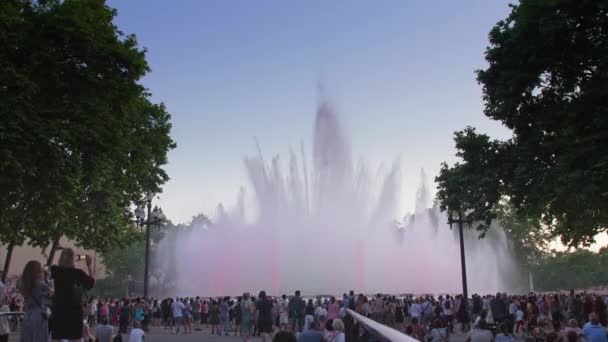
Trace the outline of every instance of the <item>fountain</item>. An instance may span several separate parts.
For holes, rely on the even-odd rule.
[[[245,220],[245,190],[240,190],[236,206],[226,209],[220,205],[211,225],[182,232],[174,239],[162,240],[159,250],[174,254],[177,285],[175,295],[237,295],[247,291],[256,292],[263,289],[275,295],[300,289],[305,294],[338,294],[351,290],[367,293],[457,293],[461,291],[458,236],[447,227],[445,214],[431,206],[431,197],[423,171],[414,214],[399,222],[395,221],[400,185],[399,163],[395,162],[390,170],[379,175],[362,163],[355,167],[348,142],[341,129],[336,113],[327,101],[321,101],[318,107],[314,131],[312,158],[308,159],[304,147],[297,153],[290,151],[287,171],[278,156],[266,161],[259,146],[257,156],[244,158],[244,162],[257,207],[255,219]],[[470,293],[508,289],[516,268],[503,229],[492,229],[484,240],[478,240],[475,231],[466,233],[466,247]]]

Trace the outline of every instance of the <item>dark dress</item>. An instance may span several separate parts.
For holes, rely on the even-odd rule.
[[[82,338],[83,326],[83,312],[81,295],[82,291],[91,289],[94,284],[94,279],[88,275],[83,270],[72,268],[65,268],[57,266],[51,266],[51,275],[54,281],[55,289],[55,293],[53,309],[53,314],[50,321],[51,333],[53,339],[78,339]]]
[[[210,309],[209,312],[210,317],[209,322],[212,325],[218,325],[219,323],[219,309],[217,305],[215,304],[213,304]]]
[[[256,308],[258,311],[258,329],[260,333],[272,333],[272,303],[267,299],[259,299],[256,303]]]

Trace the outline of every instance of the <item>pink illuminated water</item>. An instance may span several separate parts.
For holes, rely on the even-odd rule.
[[[245,193],[241,192],[235,206],[227,211],[220,207],[210,227],[196,227],[172,239],[163,240],[158,248],[165,253],[175,253],[177,280],[176,295],[237,295],[245,291],[256,292],[263,289],[275,295],[300,289],[304,294],[341,293],[352,289],[358,292],[423,293],[460,292],[460,258],[457,234],[448,228],[445,215],[431,207],[431,195],[423,175],[417,195],[415,215],[403,220],[394,220],[404,214],[397,212],[401,186],[400,164],[396,163],[387,173],[380,177],[363,165],[355,167],[348,142],[342,133],[336,113],[327,102],[321,102],[317,110],[314,131],[312,157],[308,159],[302,146],[299,155],[291,151],[286,171],[277,156],[268,161],[264,159],[260,149],[258,155],[245,158],[244,163],[248,175],[250,196],[256,201],[255,219],[245,220]],[[508,241],[502,229],[496,228],[482,241],[473,233],[466,234],[467,259],[470,293],[508,289],[516,272]]]

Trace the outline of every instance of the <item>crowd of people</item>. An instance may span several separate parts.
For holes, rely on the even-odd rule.
[[[6,298],[0,308],[0,312],[24,312],[19,321],[10,316],[0,316],[0,342],[7,341],[9,333],[20,323],[20,342],[73,341],[92,341],[109,342],[122,340],[122,334],[128,334],[130,342],[140,342],[151,327],[163,328],[175,334],[188,334],[205,329],[212,334],[240,336],[245,342],[256,336],[265,341],[315,341],[344,342],[349,334],[362,334],[369,333],[359,327],[348,310],[369,318],[421,341],[448,342],[456,327],[472,342],[550,341],[573,342],[585,341],[606,342],[608,296],[604,294],[571,291],[549,294],[508,295],[504,293],[482,296],[475,294],[465,302],[461,295],[423,296],[357,295],[352,291],[337,298],[331,296],[303,298],[298,290],[291,296],[284,295],[273,297],[262,291],[255,296],[247,293],[237,297],[204,298],[200,297],[131,299],[87,298],[86,291],[93,287],[95,279],[90,257],[85,257],[87,272],[75,267],[79,259],[70,248],[61,252],[59,264],[46,269],[37,261],[28,262],[19,281],[20,299],[14,295]]]
[[[461,296],[388,296],[379,294],[375,296],[355,295],[352,291],[340,298],[330,297],[303,298],[298,291],[292,296],[270,297],[263,291],[256,296],[246,293],[238,297],[200,298],[173,298],[145,300],[141,298],[131,300],[91,299],[87,307],[88,319],[91,325],[98,321],[108,322],[119,327],[119,332],[126,333],[131,326],[143,327],[144,332],[152,326],[164,328],[176,334],[188,334],[206,328],[212,334],[241,336],[244,341],[260,336],[265,342],[292,333],[301,341],[345,341],[345,327],[354,323],[347,313],[348,309],[399,331],[421,341],[449,341],[457,325],[459,331],[466,331],[469,340],[473,342],[497,341],[506,342],[518,340],[535,341],[606,341],[606,320],[608,297],[604,295],[584,293],[571,293],[511,295],[500,293],[484,296],[474,295],[464,304]]]
[[[133,325],[141,326],[145,332],[151,327],[162,327],[176,334],[189,334],[207,327],[211,334],[241,336],[245,342],[254,337],[260,337],[264,341],[273,341],[288,338],[290,333],[298,335],[300,341],[315,341],[307,339],[308,335],[318,336],[320,341],[345,342],[344,327],[345,307],[341,308],[335,298],[327,299],[324,305],[315,305],[312,299],[304,300],[297,290],[293,296],[269,297],[263,290],[255,297],[247,293],[235,298],[226,297],[212,298],[168,298],[161,300],[154,299],[146,300],[139,298],[132,300],[92,299],[88,306],[89,320],[92,325],[97,320],[109,320],[118,327],[120,332],[127,333],[128,328]]]

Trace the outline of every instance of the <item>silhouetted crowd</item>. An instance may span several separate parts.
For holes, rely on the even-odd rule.
[[[122,334],[129,334],[129,341],[139,342],[151,327],[163,328],[175,334],[191,334],[195,331],[208,330],[210,334],[240,336],[245,341],[258,336],[264,341],[335,342],[369,340],[378,332],[370,331],[360,322],[362,316],[396,330],[421,341],[448,342],[454,333],[473,342],[549,341],[572,342],[587,341],[606,342],[606,333],[608,298],[605,294],[569,291],[549,294],[508,295],[504,293],[482,296],[475,294],[465,302],[460,295],[421,296],[355,295],[353,291],[338,298],[331,296],[302,297],[299,291],[290,296],[269,296],[263,290],[253,297],[249,292],[237,297],[199,297],[114,299],[110,298],[89,298],[83,301],[73,297],[74,286],[70,285],[66,292],[64,281],[71,281],[86,289],[92,286],[93,277],[79,272],[75,281],[64,274],[71,267],[52,267],[49,273],[42,272],[35,264],[25,268],[21,283],[22,299],[15,296],[6,298],[0,312],[25,312],[21,323],[22,341],[47,341],[50,335],[55,341],[78,335],[87,340],[110,342]],[[0,342],[5,341],[9,332],[18,326],[13,316],[1,316],[0,321]],[[71,265],[68,255],[62,265]]]

